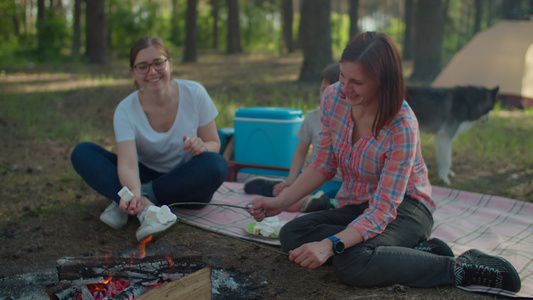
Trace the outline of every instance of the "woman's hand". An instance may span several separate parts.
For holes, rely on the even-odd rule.
[[[289,252],[289,260],[301,266],[309,269],[313,269],[318,267],[325,263],[330,257],[334,256],[334,254],[332,246],[332,242],[328,239],[323,240],[318,242],[313,242],[305,244],[296,249]]]
[[[142,196],[140,195],[134,195],[132,199],[128,202],[127,202],[122,199],[120,199],[119,208],[125,212],[130,215],[135,215],[142,211],[143,207],[144,208]]]
[[[183,137],[184,145],[183,150],[195,156],[203,153],[208,151],[208,147],[207,146],[203,141],[202,139],[196,136],[192,136],[188,137]]]
[[[262,221],[265,217],[269,217],[277,215],[283,211],[283,208],[279,204],[277,198],[261,197],[256,198],[247,205],[248,209],[247,210],[254,219],[258,222]]]

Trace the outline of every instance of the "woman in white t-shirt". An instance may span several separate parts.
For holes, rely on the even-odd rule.
[[[177,218],[167,207],[173,203],[180,202],[194,202],[207,203],[225,179],[228,171],[227,161],[219,154],[220,142],[215,122],[218,111],[204,87],[195,81],[172,79],[173,61],[167,48],[160,38],[147,36],[135,41],[130,50],[130,71],[134,78],[137,90],[120,102],[114,114],[114,127],[117,144],[117,155],[93,143],[85,142],[76,146],[71,155],[71,160],[74,168],[89,186],[113,202],[99,217],[103,222],[116,229],[122,228],[128,222],[128,215],[136,215],[141,223],[135,237],[140,241],[163,232],[175,223]],[[134,195],[128,203],[117,194],[123,187],[128,187]],[[192,205],[187,208],[201,208],[201,205]]]

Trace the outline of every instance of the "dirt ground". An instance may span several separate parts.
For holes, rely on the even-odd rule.
[[[120,257],[137,249],[138,243],[134,237],[139,221],[131,219],[126,227],[119,231],[109,228],[99,220],[99,216],[109,202],[89,188],[72,169],[69,156],[76,141],[70,139],[35,136],[27,132],[20,132],[17,122],[0,117],[0,282],[0,298],[19,299],[20,295],[9,283],[14,275],[53,271],[59,258],[70,256],[102,256],[109,253]],[[147,246],[147,256],[192,251],[200,252],[206,265],[216,268],[228,269],[241,274],[255,284],[250,287],[254,291],[246,298],[261,299],[495,299],[491,296],[468,293],[452,287],[422,288],[389,287],[373,288],[356,288],[343,285],[334,276],[329,265],[313,270],[304,269],[289,262],[287,256],[281,253],[279,248],[244,241],[216,234],[179,223]],[[117,102],[129,93],[130,86],[120,86],[111,90],[100,87],[88,87],[81,89],[72,89],[53,94],[69,100],[58,106],[58,110],[64,111],[66,121],[75,116],[79,118],[98,119],[97,130],[101,130],[107,138],[97,142],[113,147],[112,114]],[[44,83],[68,84],[69,81],[42,79],[37,80],[0,82],[3,91],[11,92]],[[185,71],[176,71],[178,78],[182,73],[191,78],[208,80],[209,75],[194,74],[199,68],[184,66]],[[276,64],[266,63],[254,67],[261,68],[278,67],[280,73],[286,72],[283,60]],[[127,72],[117,69],[113,78],[129,79]],[[30,76],[45,70],[22,70]],[[209,86],[213,88],[224,84],[213,80]],[[45,93],[29,91],[46,99]],[[210,73],[214,72],[206,67],[203,71]]]

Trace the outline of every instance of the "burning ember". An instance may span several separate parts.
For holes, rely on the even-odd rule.
[[[88,284],[84,287],[82,287],[82,293],[77,294],[76,300],[94,299],[97,300],[109,299],[114,297],[118,295],[132,284],[127,282],[121,279],[117,280],[112,280],[111,275],[108,279],[100,283],[92,284]]]

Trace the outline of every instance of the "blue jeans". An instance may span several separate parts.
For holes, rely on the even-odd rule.
[[[167,205],[178,202],[198,202],[207,203],[211,201],[213,195],[225,180],[228,172],[228,165],[226,159],[218,153],[206,152],[200,155],[195,156],[189,161],[171,170],[167,173],[162,173],[152,170],[139,162],[139,170],[141,184],[151,183],[151,188],[155,199],[149,199],[157,205]],[[83,142],[76,146],[71,155],[71,161],[74,168],[87,184],[99,193],[109,199],[119,203],[120,198],[117,194],[122,187],[118,177],[117,164],[117,155],[104,149],[100,146],[89,142]],[[200,208],[203,206],[195,205],[189,206],[183,205],[184,208]]]
[[[406,197],[397,210],[397,218],[389,224],[383,232],[372,238],[355,246],[348,248],[341,254],[334,256],[331,260],[335,274],[344,284],[362,287],[373,287],[400,284],[412,287],[431,287],[443,285],[455,285],[455,277],[453,273],[454,258],[411,249],[429,237],[433,224],[432,216],[425,206],[417,200]],[[280,233],[280,240],[283,252],[287,252],[309,242],[320,241],[345,229],[347,225],[364,212],[369,207],[367,203],[358,205],[350,205],[334,210],[314,212],[292,220],[283,227]]]

